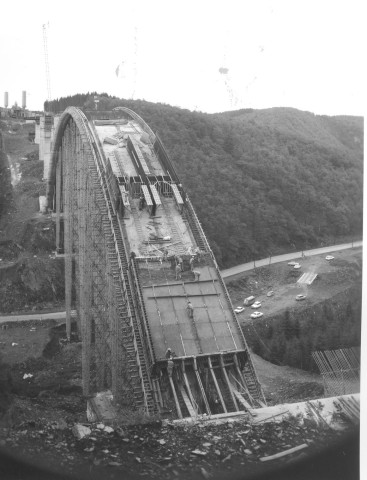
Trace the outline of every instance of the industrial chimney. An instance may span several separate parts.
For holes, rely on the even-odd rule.
[[[8,108],[8,92],[5,92],[4,95],[4,107],[7,108]]]
[[[22,91],[22,108],[25,109],[26,107],[26,91]]]

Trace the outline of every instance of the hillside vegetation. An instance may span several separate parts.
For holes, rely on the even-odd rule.
[[[120,105],[133,109],[160,135],[194,205],[220,266],[226,267],[295,248],[302,249],[343,241],[347,236],[356,238],[362,236],[363,117],[340,116],[336,117],[319,116],[289,108],[276,108],[261,110],[250,109],[211,115],[138,100],[122,100],[103,94],[99,96],[99,110],[108,110]],[[93,109],[93,94],[81,94],[50,102],[46,107],[58,113],[69,105]]]
[[[0,130],[0,219],[7,212],[8,206],[11,202],[12,197],[11,174],[9,166],[7,157],[5,152],[3,138]]]

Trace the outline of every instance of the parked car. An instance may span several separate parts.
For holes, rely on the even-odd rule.
[[[256,309],[260,308],[261,307],[261,303],[258,301],[254,302],[251,306],[251,308]]]
[[[255,296],[250,296],[246,298],[245,297],[244,304],[246,306],[251,305],[253,304],[255,300]]]
[[[263,316],[263,313],[261,312],[257,311],[253,313],[249,316],[254,319],[255,319],[259,318]]]
[[[274,291],[269,291],[267,294],[268,297],[270,297],[274,295]]]
[[[334,259],[334,256],[330,255],[326,256],[325,259],[329,261]]]
[[[290,266],[293,266],[297,264],[297,262],[293,261],[292,261],[288,262],[289,267]]]
[[[240,313],[244,311],[246,309],[243,307],[239,307],[241,306],[238,307],[234,309],[235,313]]]
[[[296,269],[300,269],[301,267],[302,266],[298,263],[296,263],[293,268]]]
[[[302,294],[298,294],[296,297],[297,302],[298,301],[301,301],[306,299],[306,296]]]

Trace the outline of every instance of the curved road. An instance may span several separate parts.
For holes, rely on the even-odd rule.
[[[265,266],[270,264],[282,262],[291,260],[299,258],[302,258],[302,251],[298,251],[280,255],[270,257],[263,259],[250,262],[238,265],[221,271],[221,276],[225,279],[235,276],[244,272],[258,267]],[[362,241],[356,241],[356,242],[324,247],[308,250],[303,251],[306,256],[310,256],[330,253],[338,251],[357,247],[361,247],[363,243]]]
[[[224,279],[238,275],[244,272],[255,268],[285,261],[287,261],[302,257],[302,251],[293,252],[250,262],[238,265],[221,271],[221,274]],[[37,320],[58,319],[65,319],[67,313],[63,312],[55,312],[53,313],[41,313],[18,315],[0,316],[0,324],[11,321]],[[364,244],[361,240],[356,242],[324,247],[304,251],[305,256],[310,256],[330,253],[346,249],[360,247]],[[73,311],[71,315],[76,314]]]

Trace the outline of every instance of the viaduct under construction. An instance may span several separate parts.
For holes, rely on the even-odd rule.
[[[49,208],[56,213],[56,250],[65,255],[65,294],[67,335],[70,340],[72,308],[76,308],[78,331],[82,341],[82,372],[83,392],[86,397],[110,390],[116,404],[142,410],[149,415],[159,413],[181,418],[239,412],[266,405],[247,345],[213,254],[188,196],[158,135],[134,111],[121,107],[107,113],[99,112],[85,114],[79,108],[69,107],[60,117],[55,134],[49,171],[47,195]]]

